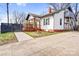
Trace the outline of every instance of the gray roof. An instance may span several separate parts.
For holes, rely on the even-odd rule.
[[[41,18],[46,16],[50,16],[60,12],[61,11],[63,11],[67,9],[69,7],[65,7],[67,8],[64,8],[60,10],[50,13],[43,15],[37,15],[32,13],[28,13],[34,17]],[[71,16],[69,15],[64,15],[67,16]]]
[[[66,9],[63,9],[50,13],[43,15],[39,15],[31,13],[29,13],[30,15],[37,18],[41,18],[45,16],[48,16],[53,15],[60,12],[61,11],[65,10]]]

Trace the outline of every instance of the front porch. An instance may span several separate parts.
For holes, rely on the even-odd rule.
[[[29,20],[28,21],[27,19],[23,25],[23,29],[21,30],[30,32],[33,31],[41,31],[40,23],[39,19],[34,18]]]

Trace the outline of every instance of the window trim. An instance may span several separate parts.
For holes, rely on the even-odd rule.
[[[60,18],[60,25],[62,25],[62,18]]]
[[[50,25],[50,18],[44,18],[43,21],[43,25]]]

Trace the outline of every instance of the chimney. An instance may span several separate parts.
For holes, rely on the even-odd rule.
[[[52,11],[50,6],[48,9],[48,13],[51,13]]]

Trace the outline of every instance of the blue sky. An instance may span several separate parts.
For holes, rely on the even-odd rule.
[[[14,11],[23,12],[27,14],[30,12],[31,13],[40,14],[47,13],[49,5],[48,3],[9,3],[9,8],[10,18],[13,19],[12,16],[12,15]],[[6,3],[0,3],[0,23],[3,22],[7,22],[6,11]]]
[[[44,8],[46,9],[48,6],[48,4],[40,3],[34,3],[36,4],[32,3],[28,4],[29,3],[25,4],[10,4],[10,9],[11,11],[16,10],[22,12],[28,13],[29,12],[33,12],[39,14],[42,12],[43,12]]]
[[[25,4],[19,3],[11,3],[10,5],[9,3],[9,8],[10,16],[10,18],[14,10],[15,11],[22,12],[26,13],[26,14],[30,12],[33,13],[38,14],[42,14],[47,12],[47,9],[49,5],[45,3],[25,3],[27,4],[23,3]],[[3,3],[4,4],[0,3],[0,22],[2,18],[3,23],[5,21],[6,23],[6,5],[7,4]]]

